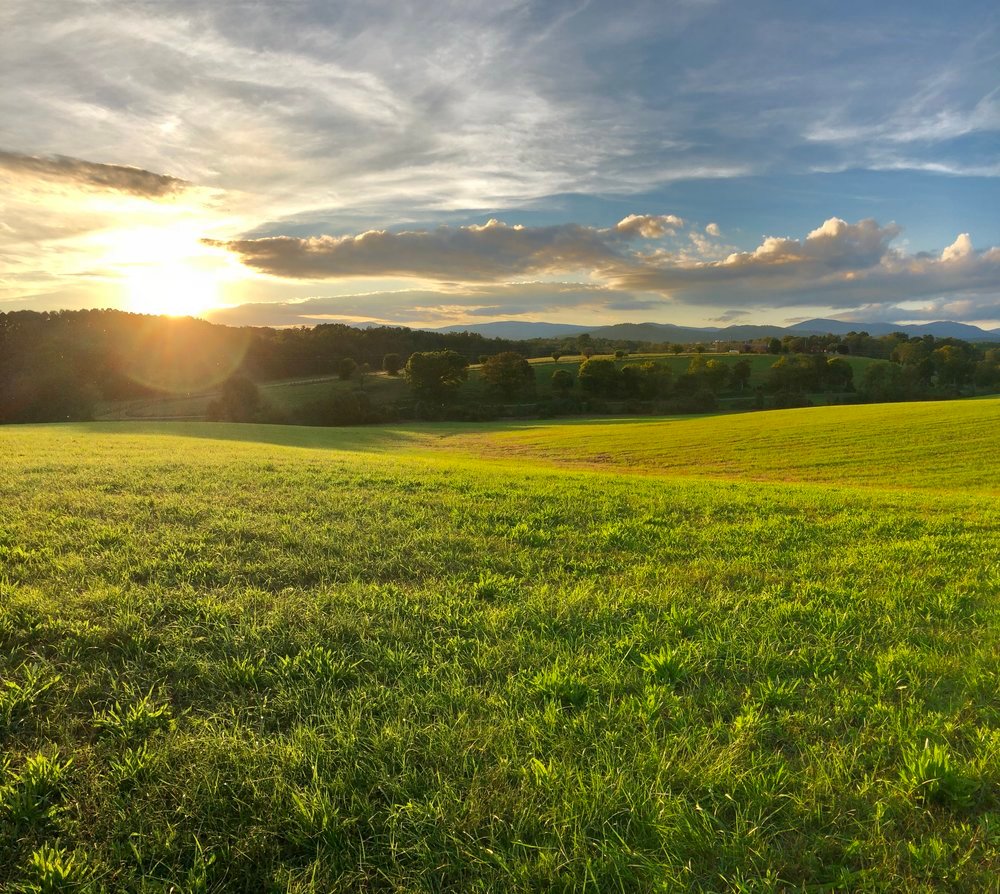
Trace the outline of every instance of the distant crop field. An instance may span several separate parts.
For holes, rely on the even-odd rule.
[[[472,426],[432,424],[353,429],[152,422],[3,427],[0,441],[0,889],[98,891],[990,891],[1000,868],[1000,471],[994,445],[1000,399],[961,402],[812,409],[707,418]]]

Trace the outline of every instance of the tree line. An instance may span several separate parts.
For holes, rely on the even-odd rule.
[[[794,336],[738,345],[739,360],[706,354],[704,345],[667,345],[670,353],[694,352],[687,368],[679,373],[663,362],[629,360],[630,347],[585,335],[517,342],[469,333],[436,333],[397,327],[356,328],[337,323],[290,329],[225,327],[190,318],[155,317],[110,310],[0,313],[0,423],[88,419],[99,402],[173,394],[219,393],[209,412],[216,419],[265,419],[322,424],[381,421],[386,418],[493,418],[501,404],[534,405],[539,414],[586,412],[697,412],[714,408],[720,395],[749,397],[758,408],[809,404],[809,396],[824,392],[858,400],[898,400],[956,396],[974,389],[995,390],[1000,386],[1000,348],[929,336],[910,337],[900,333],[874,338],[863,332],[839,336]],[[363,387],[341,389],[288,418],[267,409],[255,382],[332,374],[358,385],[374,369],[406,377],[411,398],[398,407],[376,406]],[[553,372],[546,393],[539,396],[532,356],[559,359],[570,353],[584,357],[574,372],[564,368]],[[764,350],[779,357],[751,393],[751,355]],[[487,390],[462,401],[470,364],[477,362]],[[868,366],[856,383],[848,354],[884,359]],[[655,347],[638,343],[634,347],[652,352]]]

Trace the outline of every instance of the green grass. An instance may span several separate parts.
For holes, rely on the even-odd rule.
[[[700,419],[534,426],[415,426],[336,430],[164,423],[6,427],[0,442],[0,890],[145,891],[889,891],[995,891],[1000,858],[999,533],[996,461],[976,439],[996,423],[1000,401],[798,411]],[[726,432],[744,418],[754,425],[758,456]],[[556,450],[589,454],[585,470],[552,467]],[[698,469],[675,461],[682,444]]]
[[[636,421],[622,418],[523,423],[461,438],[463,445],[484,455],[510,459],[515,456],[531,461],[673,475],[768,481],[794,481],[852,485],[979,490],[1000,493],[997,433],[1000,428],[1000,399],[824,407],[777,411]]]

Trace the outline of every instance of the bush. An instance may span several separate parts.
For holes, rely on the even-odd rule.
[[[333,391],[329,397],[303,405],[294,415],[294,421],[300,424],[327,426],[340,426],[376,423],[388,421],[391,414],[385,409],[373,404],[369,395],[362,390],[346,391]]]

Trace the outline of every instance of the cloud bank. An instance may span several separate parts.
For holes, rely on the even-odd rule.
[[[404,278],[433,283],[450,294],[450,305],[460,308],[490,307],[498,315],[518,311],[480,300],[485,283],[496,289],[511,288],[510,280],[524,277],[577,275],[588,283],[588,297],[602,296],[606,310],[673,306],[726,307],[733,316],[747,308],[819,305],[838,309],[876,303],[885,307],[921,299],[963,300],[964,317],[988,318],[996,313],[1000,287],[1000,247],[976,252],[967,233],[936,254],[909,254],[894,245],[903,228],[866,219],[851,223],[832,216],[802,238],[766,236],[753,251],[733,251],[718,259],[693,257],[689,242],[673,250],[670,236],[683,222],[672,214],[655,217],[630,215],[613,227],[603,229],[572,224],[548,227],[509,226],[494,219],[482,225],[397,232],[378,231],[338,237],[285,237],[212,243],[236,254],[243,263],[260,272],[290,280],[335,281],[365,277]],[[542,284],[534,286],[535,311],[561,305],[544,302],[559,290]],[[673,241],[705,239],[694,228]],[[335,313],[336,299],[326,299],[325,312]],[[706,253],[716,250],[713,244],[704,244]]]

